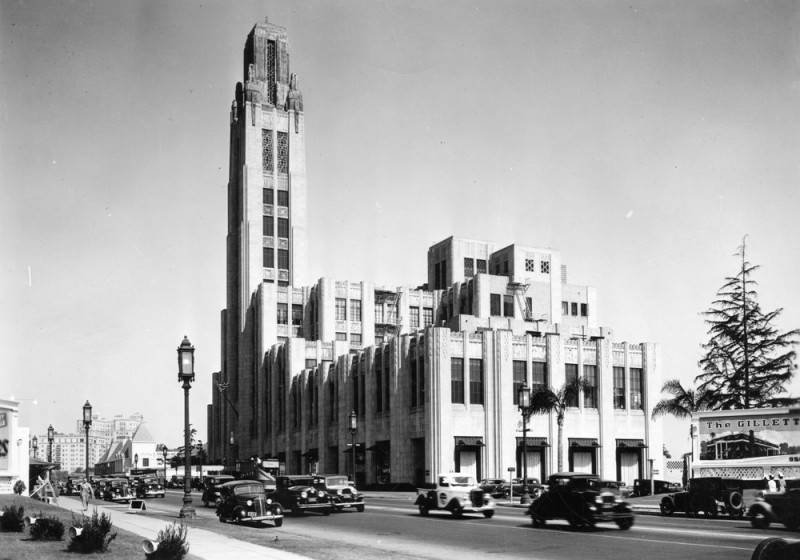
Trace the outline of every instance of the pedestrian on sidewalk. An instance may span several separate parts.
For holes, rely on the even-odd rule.
[[[768,492],[771,493],[775,493],[777,490],[777,485],[773,474],[769,474],[768,487]]]
[[[90,484],[87,479],[82,485],[80,494],[81,498],[82,507],[84,514],[88,509],[88,505],[91,498],[92,493]]]

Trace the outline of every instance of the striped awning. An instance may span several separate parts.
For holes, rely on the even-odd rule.
[[[528,436],[525,441],[525,446],[529,448],[544,447],[550,447],[546,437],[534,437]],[[517,447],[523,447],[523,438],[518,436],[516,437]]]
[[[617,448],[645,448],[646,446],[642,439],[617,439]]]
[[[572,447],[600,447],[600,446],[596,438],[569,438],[569,446]]]
[[[458,447],[476,447],[484,446],[483,438],[479,436],[454,436],[455,445]]]

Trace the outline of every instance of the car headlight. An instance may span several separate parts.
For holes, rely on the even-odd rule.
[[[603,500],[601,496],[596,496],[595,499],[595,503],[602,504],[603,502]]]
[[[598,508],[594,505],[590,505],[589,508],[590,511],[595,512],[597,509]]]
[[[300,494],[300,497],[304,499],[307,498],[308,495],[306,491],[302,491]]]
[[[253,501],[249,499],[246,501],[246,505],[249,507],[252,507],[253,505]]]
[[[342,496],[344,493],[342,489],[338,489],[337,491],[337,495]]]
[[[266,504],[268,505],[272,504],[272,500],[271,498],[267,498],[266,500]]]

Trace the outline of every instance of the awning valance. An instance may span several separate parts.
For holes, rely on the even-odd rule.
[[[642,439],[617,439],[617,448],[645,448],[647,447]]]
[[[481,447],[485,445],[482,437],[478,436],[454,436],[454,439],[456,447]]]
[[[525,439],[525,446],[529,448],[544,447],[550,447],[546,437],[533,437],[529,436],[525,438],[517,436],[516,441],[518,449],[523,446],[523,439]]]
[[[600,446],[596,438],[569,438],[569,446],[572,447],[600,447]]]

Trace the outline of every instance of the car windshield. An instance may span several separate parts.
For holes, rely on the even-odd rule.
[[[245,485],[241,485],[235,486],[233,491],[235,495],[240,495],[263,494],[263,486],[259,484],[247,484]]]
[[[334,476],[332,477],[327,477],[323,479],[324,483],[329,486],[348,486],[348,481],[347,477],[343,476]]]
[[[143,482],[145,484],[158,484],[158,480],[153,478],[147,478],[149,479],[144,479]]]
[[[453,476],[451,482],[452,486],[470,486],[474,485],[473,479],[469,476]]]
[[[126,485],[125,481],[115,480],[111,482],[111,485],[114,487],[121,487]]]
[[[313,478],[298,478],[296,479],[287,479],[287,486],[313,486]]]

